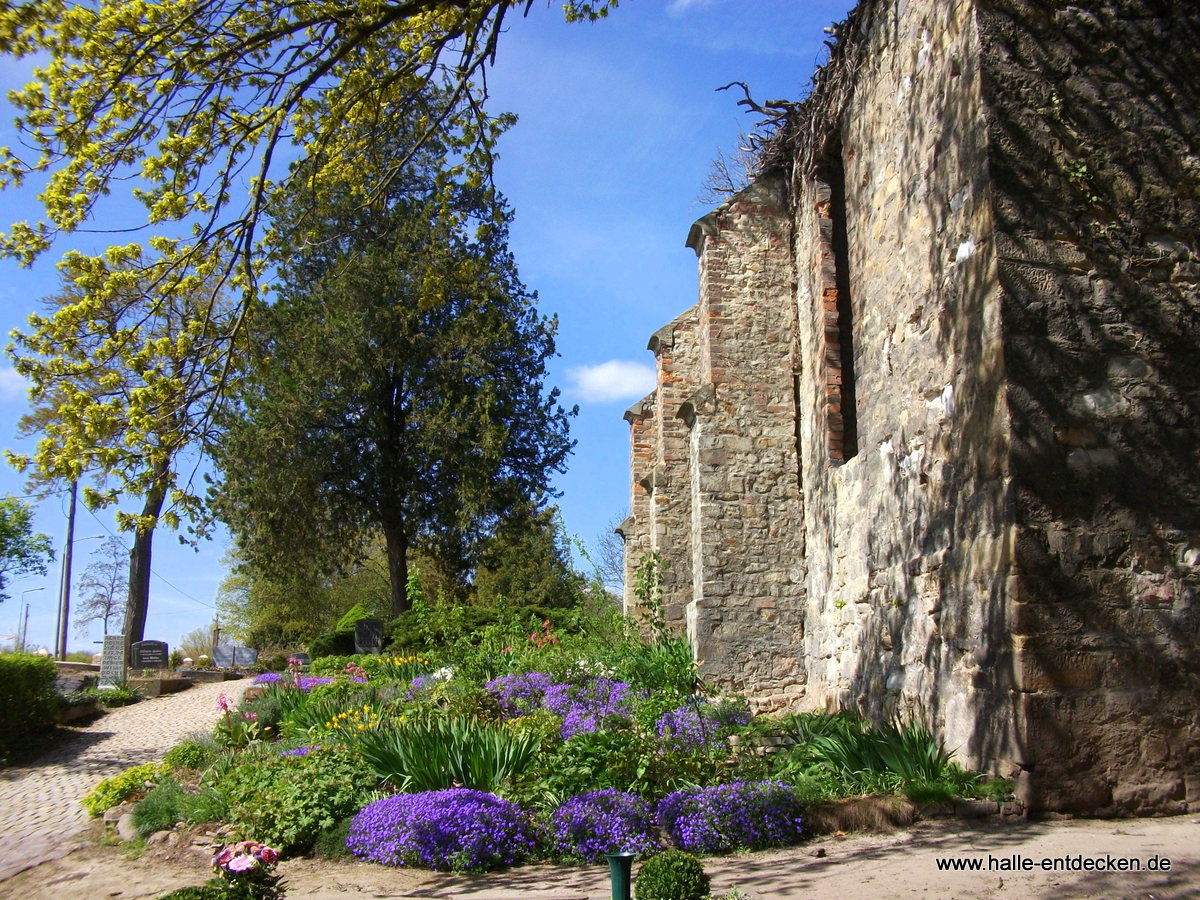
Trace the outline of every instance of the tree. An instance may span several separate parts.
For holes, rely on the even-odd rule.
[[[474,546],[508,512],[524,502],[544,503],[551,472],[561,471],[572,445],[567,436],[568,413],[557,403],[558,391],[542,392],[547,360],[554,354],[554,321],[538,315],[534,297],[520,283],[507,243],[508,209],[492,190],[454,165],[457,144],[429,140],[400,125],[386,139],[362,148],[355,174],[334,182],[319,157],[298,165],[278,208],[277,227],[294,251],[279,260],[279,300],[261,316],[258,346],[236,410],[222,421],[224,434],[215,452],[223,480],[214,495],[243,552],[265,571],[285,576],[304,566],[332,569],[362,558],[367,536],[381,533],[386,544],[393,615],[405,609],[409,550],[420,544],[436,558],[469,560]],[[361,185],[397,158],[409,159],[408,169],[372,202],[364,202]]]
[[[289,187],[280,167],[293,156],[320,161],[306,168],[304,177],[344,182],[362,178],[356,158],[401,122],[411,122],[416,134],[406,153],[358,184],[364,193],[388,191],[427,140],[452,143],[461,166],[486,179],[497,129],[486,111],[486,64],[494,58],[508,12],[517,8],[528,14],[534,0],[378,0],[350,3],[336,0],[96,0],[34,0],[0,5],[0,54],[37,59],[33,82],[10,96],[17,109],[18,142],[0,149],[0,189],[18,187],[31,176],[46,178],[43,222],[14,224],[0,239],[0,251],[29,265],[61,237],[98,223],[126,233],[148,225],[153,235],[145,243],[111,248],[106,254],[79,258],[77,265],[97,270],[76,300],[39,325],[38,334],[51,343],[70,338],[76,319],[92,319],[94,301],[119,291],[122,272],[108,268],[111,253],[136,261],[138,278],[159,293],[187,294],[186,281],[219,259],[221,269],[208,304],[192,308],[181,328],[185,334],[207,322],[226,282],[238,290],[240,312],[253,309],[268,254],[280,241],[262,219]],[[105,200],[126,186],[146,211],[144,224],[106,212]],[[568,20],[604,18],[617,0],[568,0],[563,9]],[[241,318],[230,331],[211,338],[207,355],[232,358]],[[151,368],[147,373],[148,403],[173,376]],[[440,87],[438,105],[418,114],[431,87]],[[134,396],[131,419],[142,416],[142,396]],[[72,401],[87,410],[87,397],[77,394]]]
[[[213,649],[213,632],[211,626],[197,628],[181,636],[176,649],[185,658],[189,658],[199,665],[200,656],[211,657]],[[233,646],[228,636],[223,633],[219,636],[218,645],[223,646]]]
[[[33,532],[32,526],[33,510],[27,503],[11,496],[0,499],[0,602],[8,598],[7,585],[12,577],[46,573],[46,562],[53,559],[50,539],[47,535]]]
[[[87,632],[91,622],[100,620],[105,635],[110,633],[109,626],[110,620],[121,621],[127,600],[128,590],[129,550],[118,537],[110,536],[91,556],[95,559],[84,571],[77,585],[81,597],[76,609],[76,633],[81,636]]]
[[[141,498],[140,513],[117,512],[119,527],[134,533],[129,559],[129,596],[123,631],[130,643],[143,639],[148,605],[153,532],[160,523],[177,529],[186,519],[201,536],[210,523],[201,493],[194,486],[199,454],[212,424],[211,413],[231,384],[231,362],[220,349],[235,324],[226,306],[212,304],[212,283],[221,264],[212,259],[187,278],[171,286],[146,282],[136,250],[127,248],[99,262],[71,253],[63,267],[63,291],[44,300],[49,315],[31,315],[29,332],[13,331],[14,344],[7,349],[17,371],[30,382],[31,411],[19,423],[19,433],[40,436],[33,455],[6,454],[15,468],[30,473],[33,484],[72,482],[89,475],[95,483],[84,488],[84,502],[93,509],[115,504],[124,498]],[[86,315],[76,314],[81,303],[89,309]]]
[[[557,508],[537,510],[529,507],[518,507],[498,525],[482,549],[471,587],[473,602],[487,604],[502,596],[513,605],[549,608],[576,606],[582,601],[587,581],[573,568],[567,543],[563,535]]]

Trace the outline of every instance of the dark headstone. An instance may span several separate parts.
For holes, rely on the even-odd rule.
[[[235,655],[233,646],[224,645],[213,648],[213,665],[217,668],[232,668],[235,664]]]
[[[162,669],[167,667],[169,659],[168,646],[165,642],[154,640],[143,640],[130,645],[130,667],[134,669]]]
[[[307,653],[300,652],[298,653],[294,653],[288,658],[296,660],[300,666],[308,666],[312,660]]]
[[[123,635],[105,635],[103,639],[103,647],[100,665],[100,673],[97,685],[102,688],[113,687],[124,681],[126,677],[126,668],[125,639]]]
[[[259,652],[257,649],[242,647],[234,647],[234,664],[239,667],[254,666],[257,662]]]
[[[382,652],[383,644],[383,630],[384,624],[382,620],[370,618],[359,619],[355,624],[355,652],[361,654],[378,654]]]

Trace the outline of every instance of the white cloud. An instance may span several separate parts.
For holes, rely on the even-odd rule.
[[[710,5],[713,0],[672,0],[667,9],[669,14],[674,15],[681,15],[694,8]]]
[[[656,383],[656,372],[653,367],[642,363],[620,360],[611,360],[597,365],[576,367],[568,370],[567,374],[572,383],[572,393],[579,395],[583,400],[593,402],[605,402],[640,399],[653,390]]]
[[[12,367],[0,367],[0,399],[9,399],[24,398],[28,389],[28,384]]]

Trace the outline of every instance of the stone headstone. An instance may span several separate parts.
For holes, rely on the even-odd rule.
[[[234,664],[239,667],[254,666],[257,662],[259,652],[257,649],[242,647],[234,647]]]
[[[306,653],[301,652],[297,653],[290,654],[289,660],[293,659],[297,661],[298,665],[303,667],[309,665],[311,661],[310,656]]]
[[[235,663],[234,647],[226,645],[214,647],[212,661],[214,666],[218,668],[232,668]]]
[[[144,640],[130,644],[130,668],[137,669],[162,669],[168,667],[168,646],[164,641],[150,640]]]
[[[99,688],[107,688],[116,686],[126,679],[126,666],[125,639],[123,635],[104,635],[98,683]]]
[[[382,652],[383,644],[383,621],[379,619],[365,618],[358,620],[355,624],[355,652],[361,654],[378,654]]]

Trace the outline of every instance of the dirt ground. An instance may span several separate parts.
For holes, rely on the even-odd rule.
[[[793,849],[706,859],[715,897],[735,886],[755,900],[803,898],[917,897],[986,898],[1138,898],[1142,900],[1179,900],[1200,896],[1200,816],[1194,814],[1172,818],[1035,822],[933,820],[890,834],[825,836]],[[472,900],[606,900],[611,896],[607,867],[531,866],[477,877],[392,869],[367,863],[296,859],[280,864],[290,897],[329,900],[351,898],[468,898]],[[206,881],[214,836],[184,831],[134,852],[129,845],[103,845],[98,829],[91,845],[0,882],[0,897],[16,900],[150,899],[173,889]],[[939,859],[945,867],[952,859],[979,871],[940,871]]]

